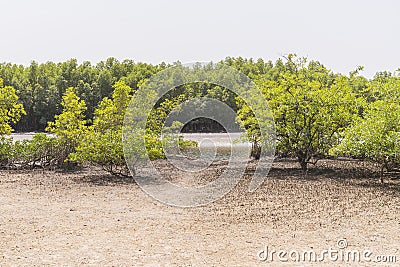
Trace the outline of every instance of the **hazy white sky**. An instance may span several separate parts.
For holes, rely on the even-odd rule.
[[[101,1],[97,0],[0,0],[1,35],[0,44],[0,62],[8,62],[28,64],[33,60],[41,62],[50,61],[62,61],[72,58],[97,62],[111,56],[121,59],[127,58],[152,63],[180,61],[184,62],[219,60],[229,56],[236,56],[259,58],[276,60],[280,56],[292,53],[318,60],[334,71],[346,73],[360,65],[366,66],[363,75],[371,78],[376,71],[386,70],[393,71],[400,68],[400,1],[396,0],[293,0],[257,1],[253,0],[237,1],[200,0],[196,1],[184,0],[144,0],[140,1],[126,0]]]

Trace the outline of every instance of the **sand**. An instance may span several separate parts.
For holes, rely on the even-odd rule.
[[[397,263],[354,263],[349,265],[360,266],[400,266],[400,181],[387,176],[385,186],[361,163],[353,161],[341,161],[325,160],[320,162],[318,169],[312,168],[306,176],[298,169],[295,162],[287,161],[275,162],[272,171],[262,187],[252,194],[246,190],[250,178],[245,179],[230,193],[223,198],[209,205],[196,208],[178,208],[165,205],[145,194],[132,179],[121,179],[110,176],[97,169],[88,168],[72,173],[41,171],[0,171],[0,266],[7,266],[171,266],[293,266],[295,262],[284,263],[275,258],[273,262],[260,260],[257,254],[266,247],[277,250],[312,250],[319,251],[337,247],[337,240],[346,239],[348,243],[347,249],[362,251],[369,248],[376,255],[397,255]],[[300,262],[295,266],[348,266],[345,262],[325,260],[317,263]],[[224,165],[215,165],[213,169],[196,178],[208,180]],[[161,168],[169,169],[163,161],[155,163]]]

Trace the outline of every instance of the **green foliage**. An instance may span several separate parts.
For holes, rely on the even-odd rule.
[[[356,158],[369,160],[377,163],[381,165],[381,173],[385,169],[390,170],[391,166],[400,163],[400,78],[391,78],[384,81],[373,81],[374,84],[379,86],[379,90],[373,89],[377,92],[376,96],[380,99],[370,103],[363,118],[359,118],[351,127],[347,128],[343,139],[340,144],[331,150],[331,154],[336,155],[342,155]]]
[[[76,153],[71,154],[70,159],[82,163],[88,163],[101,166],[103,169],[115,175],[124,176],[129,176],[129,172],[124,157],[122,141],[122,130],[124,117],[128,106],[132,98],[131,94],[133,89],[121,81],[113,85],[114,91],[112,95],[112,99],[104,98],[100,103],[94,113],[93,125],[89,127],[88,133],[82,140],[76,149]],[[162,124],[169,111],[176,105],[177,101],[164,100],[161,105],[150,114],[149,118],[147,131],[143,133],[132,136],[130,140],[125,140],[131,144],[130,149],[133,149],[130,154],[135,157],[133,161],[138,161],[148,155],[151,160],[166,158],[163,149],[163,144],[160,137],[161,133]],[[145,140],[146,148],[146,152],[139,149],[141,140]],[[190,144],[182,142],[182,147]],[[145,100],[148,96],[143,96]]]
[[[112,100],[108,98],[104,98],[94,112],[95,116],[93,120],[93,125],[89,127],[87,133],[76,148],[76,152],[70,155],[70,159],[81,163],[88,163],[98,165],[110,173],[121,176],[129,176],[129,171],[126,166],[123,152],[122,139],[122,128],[124,115],[131,98],[132,89],[123,82],[118,82],[113,86],[114,90],[112,96]]]
[[[0,77],[0,135],[5,134],[10,134],[13,130],[10,123],[15,123],[19,121],[21,117],[21,115],[26,114],[22,104],[18,102],[18,97],[14,88],[10,86],[3,86],[3,81]]]
[[[82,163],[87,163],[100,166],[105,170],[115,175],[122,176],[129,176],[129,171],[126,165],[122,142],[122,130],[125,113],[132,97],[132,89],[125,82],[120,81],[113,86],[114,90],[112,95],[112,99],[104,98],[94,112],[93,125],[89,127],[89,130],[77,147],[75,153],[71,154],[70,159]],[[161,106],[150,118],[150,122],[154,127],[149,129],[146,133],[132,137],[131,144],[138,144],[130,146],[135,150],[130,154],[134,155],[136,160],[143,158],[146,152],[151,160],[164,158],[161,139],[158,137],[161,133],[160,118],[167,116],[166,109],[171,108],[171,102],[165,101]],[[144,139],[147,147],[147,152],[138,150],[140,139]]]
[[[65,158],[63,145],[57,138],[50,137],[43,133],[39,133],[34,135],[33,139],[31,140],[16,141],[13,145],[13,155],[12,160],[14,167],[19,168],[33,168],[37,167],[44,168],[49,168],[53,169],[58,166],[62,166],[64,158]]]
[[[56,138],[50,137],[43,133],[39,133],[34,135],[32,140],[15,141],[11,138],[0,137],[0,168],[23,169],[31,169],[39,167],[42,168],[49,168],[53,169],[63,163],[63,146]]]
[[[100,166],[109,173],[120,176],[129,176],[129,171],[126,167],[123,151],[121,130],[113,131],[115,130],[108,130],[101,132],[89,131],[87,135],[77,148],[75,153],[70,155],[71,160],[83,163],[88,163]]]
[[[347,129],[345,136],[341,143],[331,152],[335,154],[340,154],[356,158],[367,159],[380,163],[385,164],[392,162],[400,162],[400,105],[379,100],[373,103],[368,111],[365,119],[358,119],[354,126]]]
[[[165,155],[163,149],[162,150],[163,144],[161,140],[158,135],[151,133],[149,133],[144,136],[144,137],[146,145],[147,154],[150,160],[163,159],[165,158]]]
[[[148,135],[149,134],[153,134],[160,135],[163,129],[164,123],[164,122],[168,116],[174,109],[175,108],[179,108],[182,103],[188,98],[188,96],[184,94],[180,94],[180,95],[173,97],[169,99],[163,99],[159,105],[153,108],[149,115],[147,122]]]
[[[131,87],[136,89],[139,82],[144,79],[148,78],[160,70],[166,67],[164,63],[156,66],[145,63],[136,63],[131,60],[118,61],[113,57],[94,65],[89,62],[78,63],[76,59],[72,59],[65,62],[57,63],[50,62],[39,64],[33,61],[29,66],[25,66],[8,63],[0,63],[0,78],[3,78],[5,85],[14,87],[27,113],[15,126],[16,131],[43,131],[47,125],[47,122],[53,120],[55,115],[61,113],[62,108],[61,104],[62,98],[68,88],[72,87],[76,89],[76,93],[80,99],[84,100],[87,106],[87,110],[85,114],[88,119],[92,119],[94,110],[100,101],[105,97],[111,97],[113,90],[112,86],[119,80],[123,80]]]
[[[79,97],[74,92],[73,88],[69,88],[64,95],[62,103],[63,110],[61,114],[55,116],[55,122],[49,122],[46,130],[56,135],[57,138],[61,143],[64,148],[63,159],[67,160],[69,154],[74,152],[76,148],[81,141],[87,134],[87,122],[85,118],[86,105],[84,101],[79,99]]]
[[[129,104],[131,97],[132,89],[123,82],[118,82],[113,86],[114,90],[112,96],[112,100],[106,97],[100,102],[98,107],[94,110],[93,129],[99,132],[103,132],[107,130],[119,130],[122,128],[125,112]]]
[[[0,135],[0,168],[2,168],[9,167],[11,162],[10,159],[12,158],[13,152],[13,142],[12,138],[9,138],[2,135]]]
[[[46,130],[56,135],[60,139],[74,145],[82,138],[85,133],[86,129],[86,124],[87,122],[84,114],[87,108],[85,102],[78,97],[72,88],[68,88],[63,98],[62,104],[63,110],[61,114],[55,116],[55,122],[49,122]]]
[[[285,156],[293,156],[297,158],[303,170],[307,170],[307,164],[316,162],[318,158],[327,155],[330,148],[338,142],[339,135],[354,118],[358,108],[357,100],[345,76],[334,76],[325,68],[317,62],[307,63],[307,59],[295,59],[294,56],[289,56],[285,69],[281,72],[278,81],[259,78],[258,83],[267,99],[267,103],[272,110],[275,122],[278,142],[277,151]],[[248,106],[243,105],[239,111],[239,117],[243,122],[254,143],[259,137],[259,123]],[[265,103],[259,102],[262,107]]]
[[[387,168],[399,163],[399,125],[400,79],[398,75],[388,72],[379,72],[371,81],[360,75],[361,66],[347,76],[332,73],[320,63],[289,55],[285,60],[279,59],[275,62],[240,58],[227,58],[222,62],[241,71],[255,81],[263,93],[263,97],[251,97],[252,91],[247,92],[255,105],[250,107],[234,94],[218,86],[202,82],[185,84],[177,87],[163,96],[153,109],[146,123],[146,130],[123,141],[132,143],[133,162],[138,161],[148,154],[151,160],[165,158],[163,147],[177,141],[182,149],[197,144],[166,136],[161,137],[161,130],[171,133],[171,129],[162,128],[165,120],[171,111],[179,108],[182,103],[195,97],[211,97],[222,101],[238,112],[238,119],[246,130],[247,136],[253,144],[252,156],[256,158],[260,155],[262,141],[261,130],[270,127],[269,110],[265,108],[268,103],[275,121],[278,142],[277,151],[280,156],[297,157],[302,168],[306,169],[308,163],[315,163],[319,158],[329,155],[341,155],[374,161]],[[164,63],[157,65],[138,63],[128,60],[120,62],[113,57],[94,65],[88,62],[79,63],[74,59],[64,62],[39,64],[33,61],[28,67],[7,63],[0,64],[0,167],[19,168],[62,166],[67,159],[79,162],[99,165],[108,171],[120,175],[128,175],[122,147],[122,131],[124,116],[133,94],[152,75],[168,66]],[[12,133],[13,129],[27,131],[44,129],[46,125],[48,131],[54,134],[56,138],[40,135],[29,141],[15,142],[1,135]],[[152,92],[144,91],[136,102],[139,106],[153,97]],[[185,82],[185,73],[177,71],[174,75]],[[141,151],[138,144],[145,139],[146,151]],[[209,129],[216,129],[212,122],[203,120],[203,124],[210,124]],[[255,109],[264,118],[254,118]],[[189,112],[197,113],[196,109]]]

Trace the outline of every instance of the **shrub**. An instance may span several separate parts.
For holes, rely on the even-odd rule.
[[[0,168],[6,168],[10,167],[12,155],[13,153],[13,139],[5,136],[0,136]]]
[[[121,176],[129,176],[129,171],[126,166],[122,146],[122,135],[121,131],[108,130],[102,133],[90,131],[81,144],[76,148],[76,152],[71,154],[69,158],[73,161],[76,161],[82,163],[90,163],[102,167],[106,171],[114,175]]]
[[[344,138],[339,145],[331,150],[331,155],[342,155],[360,159],[367,160],[378,163],[381,171],[381,181],[383,184],[383,173],[385,169],[389,171],[392,165],[400,162],[400,103],[388,103],[387,101],[379,100],[371,104],[364,119],[360,118],[353,126],[347,129]]]
[[[0,77],[0,135],[6,134],[10,134],[13,130],[10,123],[15,123],[19,121],[22,115],[26,115],[25,111],[22,104],[18,103],[19,98],[16,93],[16,91],[13,87],[9,86],[3,86],[3,81]]]
[[[308,163],[315,163],[320,157],[328,154],[330,148],[337,144],[341,133],[353,120],[357,116],[358,108],[358,101],[349,84],[348,77],[334,75],[319,63],[315,62],[307,63],[306,59],[295,60],[294,56],[289,56],[285,69],[277,80],[259,79],[258,83],[273,114],[276,127],[277,143],[277,151],[283,155],[296,157],[302,169],[307,170]],[[250,138],[255,143],[252,154],[256,156],[261,152],[257,141],[260,136],[260,127],[262,127],[252,113],[250,108],[239,101],[240,108],[238,114],[243,123]],[[265,102],[259,101],[259,109],[265,106]]]
[[[130,94],[132,89],[123,82],[119,82],[114,85],[114,91],[112,99],[104,98],[99,104],[94,113],[93,125],[87,128],[86,134],[80,141],[76,148],[75,152],[70,154],[69,159],[82,164],[86,163],[96,165],[101,167],[106,171],[114,175],[123,176],[129,176],[129,172],[124,157],[122,141],[122,127],[125,111],[131,98]]]
[[[0,137],[0,168],[23,169],[31,169],[39,167],[45,169],[53,169],[59,166],[62,166],[65,155],[65,149],[58,139],[50,137],[43,133],[39,133],[34,135],[32,140],[15,141],[11,138]]]
[[[63,106],[63,110],[61,114],[55,116],[55,122],[49,122],[46,130],[56,135],[57,142],[63,147],[62,151],[59,151],[58,165],[62,165],[64,167],[69,167],[70,163],[68,159],[69,154],[75,152],[75,149],[87,133],[86,121],[85,117],[86,105],[84,101],[79,99],[79,98],[75,93],[73,88],[68,88],[63,97],[62,106]]]

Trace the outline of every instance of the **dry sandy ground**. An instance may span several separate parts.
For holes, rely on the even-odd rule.
[[[28,172],[0,171],[0,266],[74,266],[78,265],[97,266],[301,266],[306,266],[311,263],[280,262],[275,256],[274,261],[261,262],[256,254],[264,248],[302,251],[309,250],[321,251],[329,248],[336,249],[338,239],[348,240],[348,250],[371,250],[374,255],[397,255],[397,263],[355,263],[354,266],[400,266],[400,181],[387,179],[384,187],[366,170],[361,171],[353,168],[360,163],[331,161],[327,160],[319,163],[319,169],[311,169],[307,176],[302,175],[294,162],[275,162],[274,167],[264,185],[254,193],[247,192],[248,179],[243,180],[233,191],[222,199],[210,205],[198,208],[179,208],[167,206],[149,197],[132,181],[113,178],[99,171],[88,170],[72,173],[63,173],[36,171]],[[344,262],[325,261],[311,264],[315,266],[349,266]],[[223,166],[214,166],[212,170],[198,178],[207,180]],[[168,169],[165,163],[159,162],[160,168]]]

